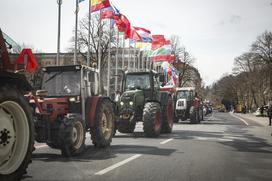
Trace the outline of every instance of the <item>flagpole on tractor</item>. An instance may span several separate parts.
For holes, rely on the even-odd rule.
[[[74,63],[73,61],[74,65],[75,65],[77,61],[77,37],[78,23],[78,19],[79,5],[79,0],[76,0],[76,4],[75,17],[75,41],[74,56]]]
[[[91,19],[91,0],[89,0],[89,6],[88,21],[88,42],[87,49],[88,47],[87,54],[87,66],[90,66],[90,33]]]
[[[57,43],[57,57],[56,64],[58,67],[60,60],[60,39],[61,23],[61,10],[62,0],[57,0],[58,8],[58,28]]]
[[[124,58],[125,49],[124,51],[125,47],[125,38],[123,35],[122,42],[122,71],[124,68],[124,62],[125,56]]]
[[[109,34],[109,41],[108,56],[108,61],[107,68],[108,66],[107,79],[107,85],[108,83],[107,88],[108,88],[107,91],[107,95],[109,98],[110,94],[110,73],[111,57],[111,35],[112,31],[111,29],[112,19],[109,19],[110,24],[109,29],[110,29]]]

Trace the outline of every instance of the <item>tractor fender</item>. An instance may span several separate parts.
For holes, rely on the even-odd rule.
[[[161,94],[160,101],[162,106],[167,106],[168,102],[168,101],[170,98],[172,102],[173,100],[171,94],[168,92],[161,92]]]
[[[31,86],[27,80],[24,75],[10,72],[0,72],[0,85],[4,85],[7,84],[16,86],[19,90],[25,91],[25,92],[33,90],[32,86]]]
[[[93,128],[95,125],[95,117],[97,106],[99,102],[105,99],[107,99],[111,102],[112,102],[114,110],[115,111],[116,111],[116,107],[114,102],[108,97],[100,96],[91,96],[93,97],[88,97],[86,101],[86,107],[85,105],[86,109],[85,111],[86,113],[86,121],[88,122],[86,122],[89,128]]]

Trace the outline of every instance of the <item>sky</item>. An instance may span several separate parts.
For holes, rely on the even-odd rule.
[[[224,74],[232,72],[234,58],[249,50],[251,43],[255,41],[257,36],[261,35],[265,30],[272,31],[272,0],[167,0],[112,0],[111,2],[128,18],[133,26],[139,26],[151,30],[152,34],[162,34],[169,38],[172,34],[179,36],[182,44],[195,58],[194,66],[199,69],[201,75],[204,81],[205,85],[210,85]],[[0,28],[20,44],[24,43],[33,47],[43,52],[57,52],[57,29],[58,11],[57,0],[2,0],[0,4]],[[73,30],[75,22],[75,0],[63,0],[62,8],[61,29],[61,51],[65,53],[71,44],[70,40],[73,35]],[[88,0],[86,0],[80,3],[79,19],[87,15],[88,11]]]

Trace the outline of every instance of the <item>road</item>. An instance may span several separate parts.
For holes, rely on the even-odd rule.
[[[250,120],[242,119],[229,113],[213,113],[212,115],[205,117],[205,121],[197,125],[189,124],[189,122],[181,122],[174,125],[173,134],[164,134],[157,138],[145,138],[142,131],[142,125],[138,123],[134,134],[123,134],[117,133],[113,140],[111,147],[106,149],[97,149],[92,146],[89,136],[86,140],[87,150],[82,156],[67,159],[61,156],[60,151],[51,149],[43,144],[36,144],[36,149],[33,155],[33,163],[29,166],[27,175],[23,179],[24,181],[37,180],[111,180],[126,181],[130,180],[137,181],[141,180],[152,181],[176,181],[193,181],[197,180],[212,181],[249,181],[253,180],[260,181],[265,180],[272,181],[272,138],[271,134],[272,128],[264,127]]]

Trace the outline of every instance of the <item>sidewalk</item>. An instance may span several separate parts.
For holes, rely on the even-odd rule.
[[[254,114],[250,113],[245,114],[239,113],[233,113],[236,115],[242,118],[248,119],[258,123],[263,126],[266,126],[267,127],[269,123],[269,121],[268,117],[256,117]]]

